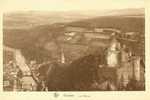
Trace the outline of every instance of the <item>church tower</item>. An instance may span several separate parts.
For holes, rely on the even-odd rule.
[[[61,49],[61,63],[65,64],[65,58],[64,51],[65,50]]]

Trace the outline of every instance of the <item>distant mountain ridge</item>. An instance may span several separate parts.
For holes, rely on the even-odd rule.
[[[116,10],[112,10],[108,12],[107,13],[105,16],[112,16],[110,15],[117,16],[139,16],[144,17],[145,15],[145,9],[143,8],[137,8],[139,9],[133,8],[135,9],[131,8],[133,9],[130,8],[128,9],[124,9]]]
[[[49,24],[60,23],[65,23],[72,22],[85,19],[88,19],[101,16],[132,16],[136,17],[138,16],[143,17],[144,15],[144,8],[139,8],[137,9],[127,9],[113,10],[95,11],[94,10],[88,11],[61,11],[54,12],[46,11],[20,11],[16,12],[4,13],[3,18],[3,26],[4,28],[13,29],[22,29],[26,28],[26,29],[41,25]]]

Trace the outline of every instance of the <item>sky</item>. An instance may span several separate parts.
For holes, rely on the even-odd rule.
[[[98,10],[113,9],[117,9],[134,8],[144,8],[144,1],[146,0],[0,0],[0,9],[3,11],[7,11],[30,10],[38,10],[59,11],[64,11],[81,10]]]

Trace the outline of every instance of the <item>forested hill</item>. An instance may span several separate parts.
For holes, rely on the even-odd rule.
[[[36,26],[31,28],[23,29],[24,28],[18,29],[14,29],[4,28],[3,33],[4,31],[3,37],[3,41],[4,45],[14,48],[19,49],[21,49],[26,58],[30,58],[32,59],[36,58],[43,59],[43,57],[50,58],[52,54],[56,54],[54,53],[55,51],[57,55],[58,54],[57,50],[61,49],[57,46],[62,42],[57,41],[59,37],[60,38],[64,38],[65,37],[64,32],[65,32],[65,28],[71,26],[89,28],[93,28],[98,27],[103,28],[112,28],[121,30],[123,32],[138,32],[142,35],[144,36],[145,30],[145,20],[144,15],[138,15],[134,16],[130,14],[130,16],[125,15],[107,16],[101,16],[94,18],[86,19],[82,19],[82,20],[65,23],[61,23],[47,24]],[[82,51],[80,46],[74,47],[70,44],[71,45],[67,45],[69,49],[73,51],[70,52],[77,52],[81,50]],[[82,47],[82,49],[83,49],[87,47]],[[77,48],[78,49],[73,49],[73,48]],[[72,49],[70,48],[73,47]],[[73,50],[77,50],[75,51],[74,51]]]

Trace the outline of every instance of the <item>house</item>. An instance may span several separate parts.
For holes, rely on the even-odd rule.
[[[110,35],[103,34],[95,33],[86,33],[84,34],[85,38],[92,39],[110,39]]]
[[[68,32],[86,32],[88,30],[86,28],[75,26],[69,26],[65,28],[65,31]]]
[[[104,32],[113,33],[111,32],[121,33],[121,31],[117,29],[111,28],[96,28],[95,27],[94,32]]]
[[[68,32],[64,33],[66,36],[70,36],[71,37],[77,34],[75,33],[77,32]]]
[[[104,31],[103,28],[94,28],[94,32],[103,32]]]

